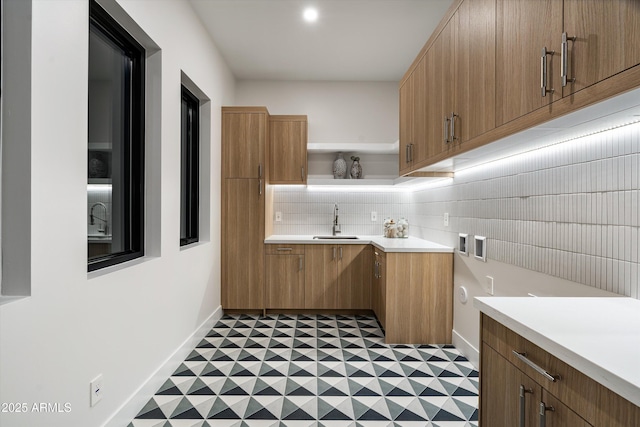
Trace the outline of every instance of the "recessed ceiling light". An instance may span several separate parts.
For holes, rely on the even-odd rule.
[[[305,9],[303,15],[305,21],[310,22],[314,22],[317,20],[318,16],[318,11],[314,8],[309,8]]]

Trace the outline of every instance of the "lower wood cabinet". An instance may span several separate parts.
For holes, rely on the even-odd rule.
[[[304,307],[305,293],[305,254],[304,245],[266,245],[266,258],[265,265],[266,287],[266,309],[296,309]]]
[[[371,298],[371,307],[383,328],[385,328],[386,322],[386,254],[382,251],[376,248],[374,251],[374,261],[372,287]]]
[[[305,245],[305,258],[306,262],[305,277],[305,301],[304,308],[313,309],[370,309],[371,270],[372,260],[371,249],[369,245],[341,245],[320,244],[316,245]]]
[[[385,343],[426,344],[450,344],[452,339],[453,315],[453,253],[414,253],[390,252],[385,254],[379,279],[382,295],[373,300],[385,307],[375,313],[384,319]]]
[[[563,362],[486,315],[481,315],[480,427],[542,426],[551,427],[617,427],[640,426],[640,408]]]

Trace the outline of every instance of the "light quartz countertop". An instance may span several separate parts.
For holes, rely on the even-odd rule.
[[[474,307],[553,355],[636,405],[640,406],[640,300],[622,297],[546,297],[542,298],[520,297],[476,297],[474,301]]]
[[[313,239],[313,235],[273,235],[265,239],[265,244],[366,244],[370,244],[385,252],[420,252],[451,253],[455,250],[449,247],[415,237],[401,238],[388,238],[380,236],[364,235],[357,235],[358,239]]]

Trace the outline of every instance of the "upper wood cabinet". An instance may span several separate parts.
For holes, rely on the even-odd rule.
[[[496,117],[498,126],[548,105],[562,97],[560,70],[559,38],[562,31],[563,2],[559,0],[497,0],[496,69]]]
[[[307,115],[302,115],[272,116],[269,117],[270,128],[269,151],[269,184],[306,184],[307,178]]]
[[[563,88],[563,95],[566,96],[605,79],[640,63],[640,2],[636,0],[564,0],[564,39],[560,34],[556,34],[556,46],[560,47],[561,56],[566,54],[566,84]]]
[[[406,174],[412,170],[413,163],[412,163],[409,151],[413,142],[413,110],[414,88],[414,74],[412,73],[402,84],[399,91],[399,171],[400,175]]]
[[[263,107],[222,107],[222,168],[223,178],[252,178],[265,179],[266,173],[265,169],[266,147],[268,133],[268,111]]]

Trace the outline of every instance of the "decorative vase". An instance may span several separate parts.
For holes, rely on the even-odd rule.
[[[344,158],[342,153],[338,153],[337,157],[333,163],[333,173],[334,179],[344,179],[346,175],[347,167],[346,161]]]
[[[351,156],[351,159],[353,162],[351,166],[350,173],[352,179],[361,179],[362,177],[362,168],[360,162],[359,163],[360,158],[355,156]]]

